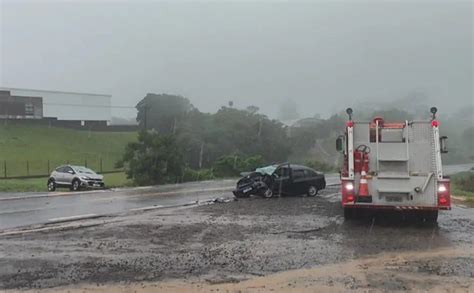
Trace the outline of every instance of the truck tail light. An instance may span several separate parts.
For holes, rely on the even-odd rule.
[[[444,180],[440,180],[438,183],[438,188],[437,192],[438,196],[438,206],[443,207],[447,207],[449,208],[451,204],[450,189],[450,181],[445,179]]]
[[[342,202],[343,204],[347,203],[355,201],[354,200],[354,185],[352,180],[342,180],[341,184]]]
[[[344,188],[347,189],[345,190],[349,192],[353,191],[354,187],[352,182],[348,182],[346,184],[345,182]]]

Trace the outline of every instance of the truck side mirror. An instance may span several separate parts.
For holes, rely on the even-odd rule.
[[[343,136],[339,136],[336,140],[336,150],[341,153],[342,153],[344,149],[343,148]]]
[[[447,136],[443,136],[441,137],[440,138],[440,149],[441,153],[448,153],[447,145],[447,141],[448,137]]]

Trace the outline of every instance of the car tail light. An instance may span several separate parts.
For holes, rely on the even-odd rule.
[[[437,192],[438,196],[438,206],[443,207],[447,207],[449,208],[451,203],[450,192],[450,181],[445,179],[444,180],[440,180],[438,183],[438,188]]]
[[[342,201],[343,204],[347,203],[355,201],[354,200],[354,186],[353,181],[343,180],[341,185]]]

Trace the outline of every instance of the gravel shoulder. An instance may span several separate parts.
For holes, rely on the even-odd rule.
[[[458,289],[462,292],[472,290],[474,266],[473,231],[474,225],[472,209],[461,205],[441,214],[438,225],[429,225],[399,214],[370,215],[357,221],[344,222],[336,188],[328,188],[316,198],[298,197],[267,199],[255,198],[190,208],[158,210],[128,215],[111,220],[85,220],[83,228],[45,231],[0,237],[0,289],[62,291],[66,290],[115,291],[171,292],[208,291],[216,289],[232,292],[257,292],[295,290],[313,292],[315,287],[328,291],[365,290],[437,290]]]

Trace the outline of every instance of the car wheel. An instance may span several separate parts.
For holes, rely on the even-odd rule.
[[[74,191],[79,191],[80,189],[80,181],[78,179],[74,179],[71,186],[71,190]]]
[[[48,182],[47,186],[48,190],[48,191],[52,192],[56,190],[56,184],[54,180],[50,179]]]
[[[273,196],[273,192],[271,188],[268,188],[264,191],[263,196],[263,197],[267,198],[271,198]]]
[[[317,187],[313,186],[309,186],[307,193],[308,196],[313,197],[317,195],[319,190],[318,191]]]

